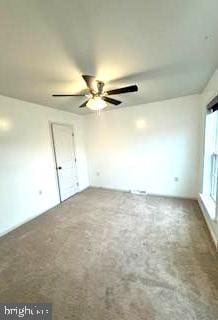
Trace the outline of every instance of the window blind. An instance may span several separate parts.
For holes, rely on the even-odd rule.
[[[210,101],[210,102],[207,106],[207,110],[210,112],[214,112],[218,110],[218,94],[215,98]]]

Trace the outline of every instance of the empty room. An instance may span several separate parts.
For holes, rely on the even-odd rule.
[[[218,77],[218,0],[61,0],[0,0],[0,259],[0,319],[81,320],[218,320]]]

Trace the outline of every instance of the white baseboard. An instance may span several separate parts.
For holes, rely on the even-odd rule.
[[[58,203],[53,206],[49,208],[42,212],[36,214],[27,218],[28,219],[25,219],[21,222],[14,225],[0,232],[0,238],[11,232],[25,224],[46,213],[50,210],[54,208],[59,206],[62,203]],[[79,193],[87,189],[88,187],[83,188],[85,189],[79,190],[79,192],[77,193]],[[66,201],[68,200],[67,198]]]
[[[23,225],[29,222],[39,216],[46,212],[47,211],[40,213],[39,213],[30,217],[27,217],[29,218],[23,220],[23,221],[8,228],[1,232],[0,233],[0,237],[2,237],[7,234],[13,231]]]
[[[125,192],[130,192],[130,190],[128,189],[122,189],[108,186],[104,186],[104,187],[97,185],[99,186],[95,185],[90,185],[89,188],[101,189],[106,190],[116,191]]]
[[[202,213],[207,226],[212,239],[215,246],[216,250],[218,250],[218,236],[217,236],[215,231],[213,227],[213,224],[205,206],[202,201],[200,195],[198,198],[198,203],[200,207]],[[215,221],[214,223],[216,223]]]
[[[196,197],[180,196],[178,195],[164,194],[150,193],[143,190],[142,190],[141,194],[139,189],[137,193],[135,192],[131,192],[135,190],[127,189],[123,189],[114,187],[106,186],[101,186],[91,185],[90,188],[96,188],[108,190],[111,190],[123,192],[127,192],[139,195],[146,196],[150,196],[168,198],[182,199],[187,200],[196,200],[197,202],[198,198]]]
[[[147,195],[156,197],[171,198],[185,200],[193,200],[197,201],[198,198],[196,197],[180,196],[176,195],[172,195],[168,194],[170,195],[161,194],[151,193],[147,193]]]
[[[50,210],[58,206],[59,205],[61,204],[59,203],[58,203],[53,206],[49,208],[42,212],[40,212],[27,218],[20,222],[8,228],[1,232],[0,233],[0,237],[2,237],[18,228],[27,223],[44,214]]]

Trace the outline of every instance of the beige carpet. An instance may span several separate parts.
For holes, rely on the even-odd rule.
[[[218,259],[196,201],[156,197],[139,196],[117,191],[98,189],[88,189],[65,202],[61,205],[4,237],[0,239],[0,302],[53,302],[54,319],[109,320],[218,320]]]

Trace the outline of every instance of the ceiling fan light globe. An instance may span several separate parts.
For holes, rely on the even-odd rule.
[[[103,98],[99,97],[93,97],[95,98],[91,98],[86,105],[89,109],[96,111],[97,110],[101,110],[105,108],[106,106],[107,108],[107,105],[105,101],[101,99]]]

